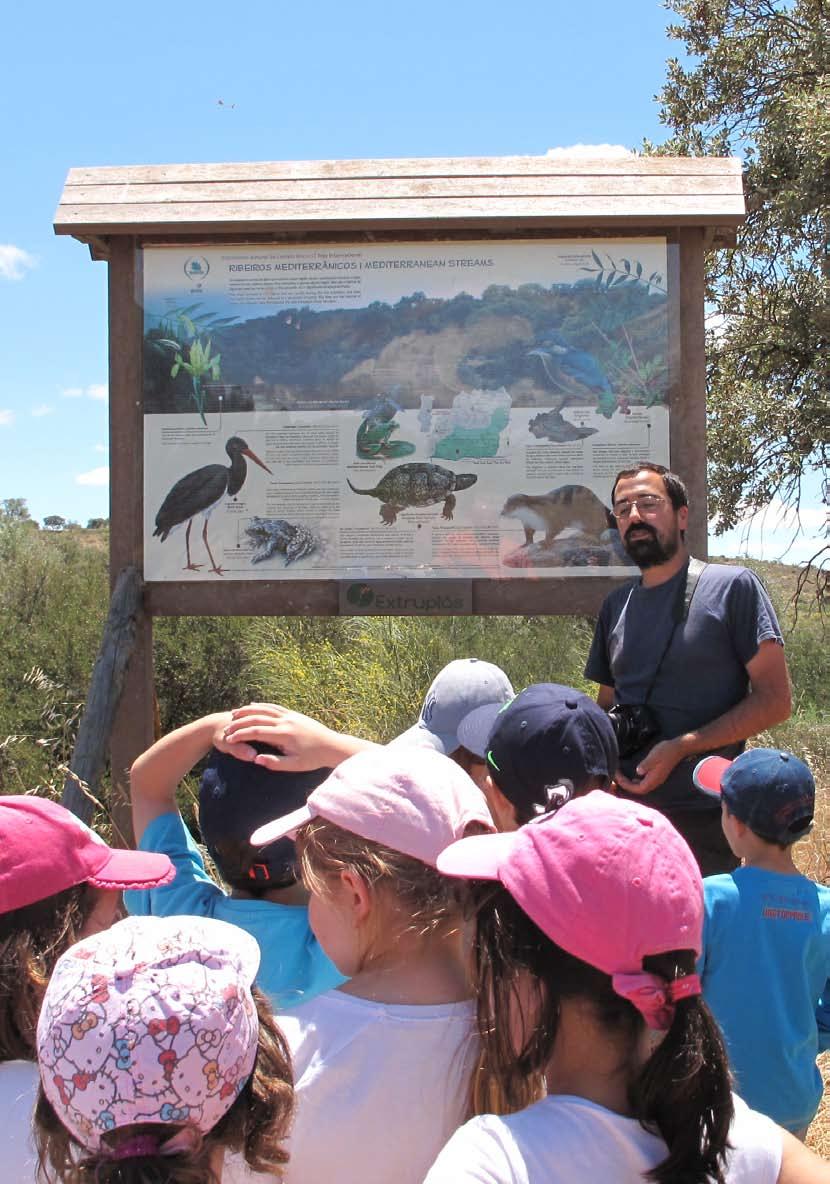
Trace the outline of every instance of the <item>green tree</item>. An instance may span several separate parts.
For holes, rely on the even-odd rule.
[[[668,30],[670,36],[685,43],[689,64],[670,59],[660,118],[675,134],[654,152],[687,155],[741,155],[748,212],[735,249],[710,253],[707,265],[707,296],[712,313],[708,335],[708,383],[710,511],[722,531],[775,498],[799,510],[804,478],[813,472],[826,474],[830,423],[828,341],[830,334],[830,207],[827,196],[830,177],[830,95],[827,0],[666,0],[666,6],[681,19]],[[819,594],[827,591],[830,574],[830,543],[818,546],[813,560]]]
[[[7,522],[23,522],[32,520],[25,498],[5,498],[0,501],[0,521]]]

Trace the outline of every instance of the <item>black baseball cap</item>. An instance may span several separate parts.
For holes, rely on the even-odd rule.
[[[487,764],[491,778],[509,801],[522,812],[528,814],[544,812],[563,797],[579,794],[590,788],[597,777],[610,782],[618,767],[618,747],[613,727],[607,715],[592,698],[574,688],[552,683],[532,684],[521,692],[496,715],[488,741]],[[553,797],[555,791],[563,786],[568,793]]]
[[[261,848],[250,845],[250,834],[278,814],[288,813],[305,805],[308,796],[333,770],[325,768],[302,772],[274,771],[214,749],[201,779],[199,793],[199,821],[203,841],[220,874],[228,884],[254,893],[290,885],[296,880],[294,842],[286,838]],[[278,749],[255,742],[257,752],[281,755]]]

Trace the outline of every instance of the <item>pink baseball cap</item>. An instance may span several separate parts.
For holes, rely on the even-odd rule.
[[[112,848],[67,809],[48,799],[27,795],[0,796],[0,913],[10,912],[82,883],[105,889],[143,889],[165,884],[175,877],[175,868],[167,855]]]
[[[105,1133],[138,1123],[190,1125],[207,1134],[230,1108],[254,1068],[260,1026],[251,988],[261,960],[256,939],[236,926],[212,918],[182,917],[130,917],[71,946],[59,959],[47,987],[37,1027],[37,1051],[43,1090],[63,1124],[83,1147],[96,1151]]]
[[[703,912],[702,881],[697,863],[684,839],[662,814],[638,802],[616,798],[598,789],[528,823],[515,832],[469,837],[453,844],[438,857],[437,866],[441,872],[458,877],[501,881],[523,910],[549,938],[567,952],[611,976],[615,991],[631,1000],[649,1019],[649,1004],[637,993],[650,987],[653,976],[643,975],[643,957],[675,950],[701,951]],[[690,975],[679,995],[699,993],[699,982]]]
[[[360,752],[343,761],[309,796],[306,805],[256,830],[249,841],[257,847],[286,836],[293,837],[299,828],[318,816],[354,834],[435,866],[440,851],[463,836],[468,824],[478,823],[495,830],[484,795],[457,763],[430,749],[377,748]]]

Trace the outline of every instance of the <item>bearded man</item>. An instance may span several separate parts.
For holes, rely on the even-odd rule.
[[[699,759],[713,752],[731,759],[743,750],[746,739],[790,717],[791,694],[781,632],[772,606],[756,575],[741,566],[691,563],[685,539],[689,497],[681,479],[664,466],[643,462],[616,475],[610,501],[625,550],[641,571],[640,578],[612,591],[602,605],[585,670],[586,677],[599,683],[597,702],[615,718],[621,750],[620,768],[615,780],[621,796],[646,798],[648,804],[666,814],[693,849],[704,875],[732,870],[737,864],[721,831],[720,808],[693,786],[692,773]]]

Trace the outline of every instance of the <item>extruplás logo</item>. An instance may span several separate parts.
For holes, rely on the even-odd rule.
[[[355,583],[350,585],[347,591],[346,598],[349,603],[357,607],[365,608],[371,605],[374,599],[374,592],[368,585],[360,583]]]

